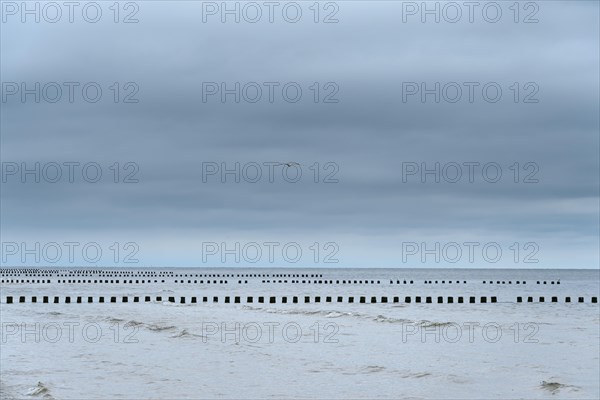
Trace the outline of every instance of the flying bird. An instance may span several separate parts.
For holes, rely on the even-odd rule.
[[[277,165],[284,165],[289,167],[296,166],[300,166],[300,164],[296,162],[278,162]]]

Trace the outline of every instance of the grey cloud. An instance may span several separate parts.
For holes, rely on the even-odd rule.
[[[539,24],[489,23],[429,24],[401,23],[400,5],[341,2],[338,24],[226,24],[201,22],[199,3],[141,3],[140,24],[2,24],[2,81],[98,81],[105,89],[115,81],[139,84],[139,104],[112,104],[108,90],[100,103],[2,103],[1,161],[98,161],[105,167],[115,162],[135,161],[140,167],[139,184],[22,184],[12,181],[2,185],[0,230],[4,241],[17,234],[36,238],[36,232],[65,231],[83,235],[118,235],[126,229],[142,241],[155,242],[169,231],[169,243],[180,249],[173,264],[190,265],[183,242],[227,233],[232,237],[328,237],[351,244],[352,254],[343,260],[350,266],[361,262],[377,251],[378,266],[398,266],[397,242],[444,236],[446,241],[457,240],[470,230],[481,237],[505,237],[565,243],[545,266],[568,266],[571,258],[586,267],[598,262],[598,221],[598,189],[599,185],[598,4],[590,2],[540,2]],[[339,167],[338,184],[288,183],[201,183],[202,161],[239,162],[297,161],[303,164],[303,173],[315,162],[335,162]],[[513,163],[535,162],[540,167],[538,184],[514,184],[508,178],[499,183],[422,184],[417,179],[402,183],[402,162],[469,162],[498,162],[506,175]],[[202,102],[202,82],[296,81],[304,88],[303,100],[293,105],[284,101],[249,103]],[[417,97],[402,102],[402,82],[498,82],[504,90],[501,102],[421,103]],[[312,103],[308,87],[314,82],[339,84],[339,104]],[[539,85],[538,104],[513,103],[509,85],[534,81]],[[389,240],[372,239],[389,234]]]

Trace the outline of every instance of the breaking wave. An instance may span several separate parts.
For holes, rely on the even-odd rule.
[[[570,385],[563,384],[558,382],[552,382],[542,381],[540,385],[541,389],[549,392],[554,395],[561,391],[562,389],[566,389],[569,388],[574,391],[578,391],[578,388],[574,386]]]
[[[162,326],[154,324],[150,324],[146,326],[148,330],[158,332],[166,330],[172,330],[177,328],[173,325]]]
[[[389,324],[398,323],[414,323],[414,321],[406,319],[389,317],[379,314],[375,316],[374,315],[355,312],[345,312],[330,310],[313,310],[291,309],[265,308],[248,306],[244,306],[243,309],[256,311],[260,311],[273,314],[288,315],[320,316],[327,318],[336,318],[347,317],[373,321],[380,323],[391,323]]]
[[[178,333],[169,337],[173,338],[177,338],[196,337],[205,338],[205,336],[191,333],[185,329],[183,329]]]
[[[27,393],[28,396],[37,397],[41,397],[47,399],[53,399],[48,388],[41,382],[38,382],[36,386],[30,389]]]

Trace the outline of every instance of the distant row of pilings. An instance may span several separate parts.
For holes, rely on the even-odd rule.
[[[231,281],[224,279],[175,279],[168,282],[164,279],[99,279],[59,279],[55,280],[47,279],[0,279],[0,284],[48,284],[52,283],[65,284],[147,284],[153,283],[180,284],[249,284],[248,280],[236,280]],[[393,280],[380,280],[340,279],[294,279],[290,280],[284,279],[264,279],[260,281],[252,281],[251,284],[269,284],[273,283],[286,284],[341,284],[346,285],[357,284],[366,285],[370,284],[383,285],[387,284],[394,285],[399,285],[416,284],[414,280],[401,279]],[[496,280],[484,280],[481,284],[496,285],[526,285],[528,281]],[[445,285],[458,284],[467,284],[467,280],[424,280],[422,284],[441,284]],[[534,281],[538,285],[560,285],[560,281]]]
[[[113,271],[106,269],[49,270],[37,269],[28,269],[2,268],[0,271],[0,277],[6,276],[11,277],[19,276],[34,277],[38,276],[51,277],[86,277],[90,276],[139,278],[148,277],[193,278],[322,278],[324,274],[316,273],[176,273],[172,271],[129,270],[123,270]]]
[[[144,296],[6,296],[5,304],[28,303],[50,303],[54,304],[87,303],[170,303],[189,304],[206,303],[263,304],[272,304],[347,303],[373,304],[380,303],[399,303],[452,304],[456,303],[460,304],[515,303],[542,303],[546,302],[557,303],[598,303],[598,297],[581,296],[573,297],[569,296],[563,297],[553,296],[549,297],[541,296],[518,296],[513,300],[505,300],[499,301],[497,296],[394,296],[165,296],[151,296]]]

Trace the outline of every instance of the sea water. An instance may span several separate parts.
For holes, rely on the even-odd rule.
[[[0,319],[2,326],[0,361],[0,398],[107,399],[154,399],[177,398],[212,399],[300,398],[471,399],[553,398],[600,399],[600,313],[598,304],[590,301],[600,290],[599,271],[585,270],[283,269],[116,269],[91,271],[63,268],[20,272],[1,270]],[[50,303],[42,304],[42,296],[49,296]],[[15,303],[6,305],[8,295]],[[83,304],[74,302],[79,295]],[[106,303],[97,303],[101,295]],[[71,304],[63,302],[70,295]]]

